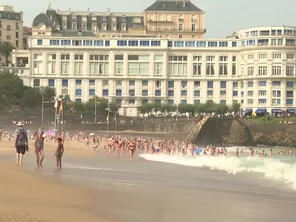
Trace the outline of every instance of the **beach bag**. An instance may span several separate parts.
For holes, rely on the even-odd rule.
[[[24,141],[25,139],[25,134],[24,129],[19,129],[17,137],[18,141]]]

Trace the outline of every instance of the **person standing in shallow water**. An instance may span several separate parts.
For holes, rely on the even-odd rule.
[[[24,124],[22,122],[18,122],[17,127],[18,125],[18,128],[15,133],[15,146],[17,154],[16,155],[16,165],[18,165],[22,166],[23,162],[23,156],[25,153],[28,146],[28,138],[27,131],[23,128]]]
[[[44,150],[43,152],[44,144],[44,139],[43,134],[45,133],[41,132],[40,132],[36,139],[34,146],[35,146],[35,150],[37,161],[37,166],[39,167],[43,167],[42,163],[44,159]]]
[[[57,169],[61,170],[62,166],[62,162],[61,162],[64,151],[64,147],[62,141],[63,141],[61,137],[59,137],[58,139],[57,137],[58,145],[57,149],[54,155],[55,157],[56,155],[56,161]]]

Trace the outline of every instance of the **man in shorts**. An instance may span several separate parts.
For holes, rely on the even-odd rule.
[[[27,131],[23,128],[24,124],[22,122],[18,122],[17,127],[18,125],[18,128],[15,133],[15,145],[17,154],[16,156],[17,160],[16,161],[16,165],[18,165],[22,166],[23,159],[23,155],[24,155],[28,146],[28,138]]]

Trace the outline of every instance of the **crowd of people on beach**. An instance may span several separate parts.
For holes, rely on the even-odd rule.
[[[128,153],[130,160],[133,160],[136,150],[142,153],[174,155],[179,155],[183,156],[187,155],[196,156],[202,155],[211,156],[227,156],[227,149],[224,147],[217,147],[212,145],[208,145],[202,148],[197,145],[190,143],[188,144],[183,141],[168,140],[141,138],[114,136],[98,136],[93,133],[89,134],[82,132],[71,135],[69,132],[58,135],[55,133],[49,135],[39,130],[30,135],[27,130],[26,131],[22,122],[17,123],[18,128],[14,133],[0,129],[0,141],[5,138],[10,142],[14,141],[17,155],[16,165],[22,166],[24,153],[28,152],[29,146],[28,142],[30,139],[34,141],[34,148],[36,156],[37,167],[43,167],[44,153],[44,144],[48,141],[57,140],[57,146],[55,154],[57,169],[62,169],[62,158],[64,151],[64,144],[70,141],[82,144],[80,148],[98,150],[100,146],[106,150],[109,154],[108,158],[115,153],[115,157],[119,158],[124,153]],[[254,148],[249,148],[249,156],[253,157],[256,156],[263,158],[268,156],[264,149],[256,152]],[[244,148],[236,148],[234,155],[237,157],[244,154]],[[290,150],[278,152],[278,155],[292,155],[292,148],[288,149]],[[273,156],[273,150],[269,149],[269,156]]]

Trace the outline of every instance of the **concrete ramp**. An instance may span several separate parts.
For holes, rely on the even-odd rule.
[[[199,133],[203,126],[208,120],[211,117],[209,116],[205,116],[205,117],[189,130],[189,132],[185,140],[186,143],[191,143],[196,137]]]

